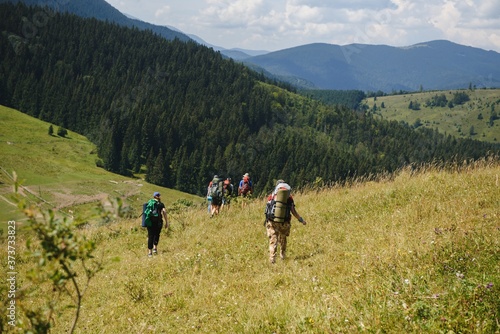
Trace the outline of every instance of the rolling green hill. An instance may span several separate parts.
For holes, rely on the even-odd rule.
[[[434,91],[396,95],[383,96],[365,99],[362,103],[376,115],[388,120],[402,121],[410,125],[420,125],[427,128],[436,129],[440,132],[460,138],[470,138],[488,142],[500,142],[500,119],[490,120],[492,113],[500,114],[500,89],[477,89],[475,90],[462,90]],[[461,105],[455,105],[451,108],[447,106],[427,106],[426,102],[431,101],[434,97],[444,95],[449,102],[457,92],[464,92],[469,96],[470,100]],[[409,109],[410,101],[414,106],[416,102],[420,106],[420,110]]]
[[[300,188],[318,181],[328,183],[342,182],[355,176],[392,172],[405,165],[436,161],[480,159],[492,152],[500,152],[499,144],[443,136],[433,130],[416,131],[407,125],[375,119],[343,106],[329,106],[297,94],[288,85],[268,81],[264,76],[193,42],[169,41],[152,33],[70,15],[57,13],[37,33],[35,38],[27,38],[19,22],[36,16],[40,9],[0,3],[0,104],[14,108],[34,117],[85,135],[93,143],[105,169],[126,176],[139,173],[145,165],[145,180],[151,183],[201,196],[206,194],[206,185],[214,174],[231,177],[235,180],[246,172],[253,176],[255,193],[260,194],[271,189],[276,179],[285,178]]]
[[[1,154],[0,167],[0,219],[3,228],[7,220],[21,218],[12,200],[12,182],[13,172],[17,173],[17,178],[22,181],[23,188],[19,192],[45,209],[50,208],[74,217],[77,221],[89,219],[88,208],[110,197],[123,197],[140,212],[140,204],[147,200],[157,190],[163,193],[164,200],[167,205],[184,198],[197,204],[203,200],[199,197],[149,184],[141,179],[125,177],[108,172],[96,166],[96,148],[88,139],[69,130],[65,138],[56,135],[58,127],[54,126],[54,135],[48,135],[50,124],[31,117],[16,110],[0,106],[0,150]]]

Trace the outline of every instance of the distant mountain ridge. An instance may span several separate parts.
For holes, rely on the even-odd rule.
[[[197,36],[185,34],[175,28],[150,24],[123,14],[103,0],[66,0],[62,5],[56,0],[0,0],[0,2],[24,3],[28,5],[37,5],[48,6],[61,11],[66,11],[87,18],[91,17],[129,27],[136,27],[142,30],[150,30],[169,40],[177,38],[182,41],[193,41],[211,48],[225,56],[242,62],[254,70],[274,79],[282,80],[300,88],[341,90],[382,91],[387,93],[403,91],[438,90],[467,88],[471,85],[478,88],[500,88],[500,53],[457,44],[446,40],[436,40],[417,44],[406,47],[396,47],[385,45],[351,44],[343,46],[323,43],[316,43],[270,52],[259,50],[227,49],[209,44]]]
[[[426,90],[437,90],[465,88],[472,84],[478,88],[500,87],[500,53],[461,45],[444,40],[436,40],[405,47],[395,47],[383,45],[352,44],[344,46],[320,43],[305,45],[248,58],[243,62],[259,66],[275,75],[285,78],[302,79],[314,86],[311,88],[330,89],[357,89],[365,91],[416,91],[422,88]]]
[[[266,54],[270,51],[260,50],[249,50],[237,48],[228,49],[214,45],[208,43],[199,37],[195,35],[189,34],[188,36],[197,42],[208,47],[210,47],[217,51],[221,52],[225,56],[231,58],[235,60],[243,60],[247,59],[251,57]],[[172,28],[175,29],[177,28]]]

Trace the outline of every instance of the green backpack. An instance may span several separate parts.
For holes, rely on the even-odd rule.
[[[209,191],[209,195],[214,199],[222,199],[224,192],[224,183],[222,179],[220,178],[215,178],[212,180],[212,184]]]
[[[143,204],[142,225],[142,227],[148,227],[152,226],[152,222],[156,222],[160,218],[160,212],[158,203],[159,202],[154,199],[150,199],[148,202]]]

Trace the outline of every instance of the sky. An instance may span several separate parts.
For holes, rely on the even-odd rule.
[[[274,51],[312,43],[324,43],[346,45],[354,43],[371,44],[380,44],[401,47],[434,40],[444,39],[460,44],[500,52],[500,0],[495,0],[105,0],[121,12],[152,24],[174,27],[187,34],[195,35],[212,45],[228,49],[237,48],[248,50]]]

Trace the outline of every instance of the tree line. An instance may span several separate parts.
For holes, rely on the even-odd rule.
[[[110,171],[126,175],[138,172],[146,166],[146,181],[195,194],[204,195],[209,181],[214,173],[238,179],[247,171],[252,175],[257,193],[269,190],[277,178],[284,178],[295,186],[302,186],[320,179],[330,182],[342,181],[352,177],[393,171],[407,164],[456,159],[477,159],[491,152],[499,152],[499,147],[491,144],[441,135],[430,129],[415,130],[406,124],[374,119],[366,113],[354,111],[351,104],[363,94],[359,92],[345,92],[346,96],[335,96],[346,104],[326,105],[311,97],[297,94],[291,86],[268,78],[206,47],[193,42],[166,39],[151,32],[67,14],[51,12],[34,33],[27,35],[22,23],[31,20],[43,9],[21,5],[0,4],[0,103],[20,110],[30,115],[85,135],[98,146],[99,164]]]

